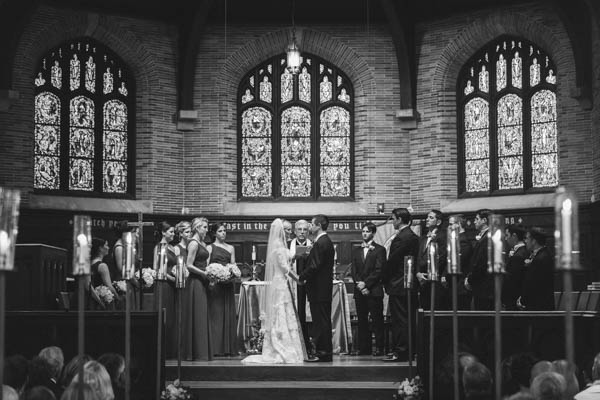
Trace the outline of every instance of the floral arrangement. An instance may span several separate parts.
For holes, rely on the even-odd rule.
[[[252,324],[254,333],[255,332],[253,336],[248,339],[247,350],[248,354],[258,354],[262,353],[262,349],[264,340],[265,330],[260,328],[260,323],[256,324]]]
[[[232,281],[234,279],[241,277],[241,272],[236,264],[230,264],[224,265],[217,263],[212,263],[207,266],[206,271],[210,280],[217,283],[223,283]]]
[[[156,278],[156,271],[153,270],[155,269],[149,268],[143,268],[141,272],[142,272],[142,278],[144,285],[145,288],[149,288],[152,287]],[[138,280],[140,277],[139,271],[136,271],[135,276]]]
[[[397,394],[394,395],[394,399],[420,399],[424,393],[423,385],[418,375],[411,380],[406,379],[400,383],[398,387]]]
[[[236,264],[227,264],[228,269],[229,268],[232,278],[237,279],[239,279],[241,276],[241,272],[239,268]]]
[[[125,294],[127,290],[127,286],[126,281],[123,280],[113,281],[113,286],[119,295],[120,294]]]
[[[189,393],[189,388],[183,386],[179,380],[180,379],[176,379],[173,383],[168,385],[165,390],[162,391],[160,399],[163,400],[193,400],[194,398],[190,392]]]
[[[265,262],[255,262],[254,265],[249,263],[238,264],[239,268],[241,271],[241,276],[244,277],[250,277],[250,278],[254,277],[259,280],[263,280],[264,276]],[[255,274],[257,276],[252,276]]]
[[[100,299],[101,299],[104,304],[109,304],[113,302],[114,298],[114,294],[107,286],[103,285],[98,285],[95,289]]]

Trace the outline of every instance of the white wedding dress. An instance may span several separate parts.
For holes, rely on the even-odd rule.
[[[265,281],[271,281],[270,285],[266,286],[264,296],[265,311],[261,318],[261,330],[264,330],[264,338],[262,350],[262,354],[252,355],[242,360],[242,363],[259,363],[263,364],[282,363],[301,363],[306,359],[303,338],[295,305],[288,282],[287,273],[290,267],[290,259],[289,252],[285,244],[283,225],[280,219],[276,219],[272,224],[267,251],[267,257],[265,273]]]

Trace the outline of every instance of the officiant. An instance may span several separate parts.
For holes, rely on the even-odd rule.
[[[295,222],[295,238],[288,242],[292,261],[292,270],[298,275],[302,274],[308,255],[308,250],[312,245],[312,241],[308,237],[308,222],[302,219]],[[296,289],[294,294],[296,298],[298,314],[307,351],[311,352],[310,340],[306,320],[306,291],[304,286],[298,285],[294,281],[293,285]]]

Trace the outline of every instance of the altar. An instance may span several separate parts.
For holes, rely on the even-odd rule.
[[[255,351],[255,340],[259,337],[260,323],[259,316],[265,305],[262,302],[262,298],[261,293],[269,283],[264,281],[246,281],[241,284],[237,312],[238,316],[237,329],[237,337],[241,348],[248,352]],[[340,354],[348,353],[351,349],[352,337],[349,303],[344,281],[334,279],[332,293],[332,334],[333,354]],[[306,302],[307,324],[312,321],[309,302]]]

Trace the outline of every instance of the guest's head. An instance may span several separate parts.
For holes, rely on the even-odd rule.
[[[35,386],[25,391],[25,392],[21,398],[21,400],[57,400],[54,394],[49,388],[42,386]]]
[[[191,223],[188,221],[182,221],[178,222],[175,228],[184,244],[188,244],[187,243],[191,237],[192,232]]]
[[[552,362],[552,371],[558,373],[564,377],[566,384],[566,398],[572,399],[580,390],[579,387],[579,383],[576,374],[576,367],[568,362],[569,361],[562,359],[564,360],[556,360]]]
[[[467,400],[474,399],[485,399],[490,398],[492,391],[492,377],[488,368],[484,365],[478,362],[475,362],[465,367],[462,379],[465,393],[465,397]]]
[[[211,242],[213,242],[224,243],[226,238],[226,227],[224,223],[222,222],[217,222],[219,223],[215,223],[210,226],[210,230]]]
[[[541,360],[534,364],[532,368],[531,367],[530,380],[530,385],[537,376],[545,372],[551,372],[552,370],[552,363],[549,361],[545,360]]]
[[[69,385],[65,390],[62,395],[60,400],[101,400],[96,393],[92,388],[92,386],[84,382],[82,385],[83,398],[79,398],[79,383],[74,383]]]
[[[96,361],[91,360],[84,365],[83,377],[83,381],[91,386],[94,392],[96,393],[100,400],[114,400],[114,394],[110,377],[103,365]],[[79,380],[79,375],[77,374],[73,379],[72,384],[76,384]]]
[[[73,357],[65,366],[61,378],[61,385],[66,388],[72,381],[74,376],[78,373],[80,365],[92,360],[91,356],[86,354],[80,355]]]
[[[175,236],[175,229],[172,225],[165,221],[160,221],[162,222],[157,223],[155,228],[154,237],[157,242],[170,243],[174,240]]]
[[[512,248],[517,244],[524,241],[525,238],[526,230],[522,225],[518,224],[511,224],[506,228],[505,235],[505,239],[508,244]]]
[[[442,224],[443,220],[443,216],[442,212],[438,210],[433,209],[427,214],[426,221],[425,219],[426,228],[430,231],[432,231],[437,228],[440,228]]]
[[[492,213],[493,212],[489,209],[481,209],[476,212],[475,220],[474,218],[474,224],[476,229],[481,232],[488,228],[489,222],[489,218]]]
[[[295,222],[295,232],[296,238],[302,242],[303,242],[307,239],[308,231],[308,227],[309,225],[307,221],[303,219],[301,219]]]
[[[394,228],[397,229],[402,225],[408,225],[411,223],[412,219],[411,213],[409,212],[407,208],[395,208],[392,212],[392,216]]]
[[[2,390],[2,399],[5,400],[19,400],[19,396],[17,391],[12,387],[7,385],[3,385]]]
[[[29,369],[27,382],[25,386],[26,390],[27,390],[36,386],[46,386],[50,384],[50,380],[52,377],[51,367],[49,363],[44,359],[38,356],[33,357],[29,364]]]
[[[460,232],[463,232],[465,228],[466,220],[463,214],[454,214],[449,217],[449,225],[452,226],[458,226]]]
[[[62,350],[58,347],[54,346],[50,346],[42,349],[39,354],[39,358],[40,357],[47,361],[51,368],[51,377],[56,380],[60,377],[64,364],[64,356]]]
[[[283,226],[287,242],[288,241],[292,239],[292,226],[291,222],[285,219],[283,221]]]
[[[545,245],[547,236],[543,229],[539,227],[534,226],[529,229],[526,233],[525,238],[525,243],[528,250],[532,251],[536,249]]]
[[[454,381],[454,358],[452,352],[445,357],[441,361],[438,365],[437,375],[434,380],[435,386],[436,399],[445,400],[453,400],[453,392],[446,389],[451,387]],[[469,353],[460,351],[458,354],[459,366],[458,370],[459,390],[460,399],[464,399],[464,390],[462,380],[462,378],[465,367],[477,361],[476,357]]]
[[[510,366],[510,370],[511,376],[515,383],[519,385],[520,389],[529,388],[531,380],[532,369],[538,359],[531,353],[520,353],[512,356],[512,361]]]
[[[97,361],[102,364],[105,368],[109,375],[114,389],[118,387],[124,387],[124,383],[125,378],[124,374],[125,368],[125,362],[124,358],[120,354],[114,353],[107,353],[100,356]]]
[[[367,222],[362,225],[362,238],[364,242],[370,242],[374,237],[377,230],[377,228],[375,224],[371,222]]]
[[[29,362],[24,356],[20,355],[13,355],[5,359],[3,383],[13,388],[18,391],[21,391],[25,384],[27,379],[29,367]]]
[[[204,217],[198,217],[193,219],[191,225],[192,235],[197,236],[198,236],[199,239],[203,240],[205,237],[208,231],[208,219]]]
[[[92,240],[91,254],[91,259],[98,258],[103,258],[109,253],[109,249],[108,242],[106,239],[98,237],[93,237]]]
[[[318,233],[327,231],[329,223],[329,221],[328,217],[322,214],[318,214],[313,217],[311,221],[310,229],[312,234],[318,234]]]
[[[531,385],[531,392],[536,400],[562,400],[566,390],[566,382],[563,376],[555,372],[543,372],[534,378]]]

